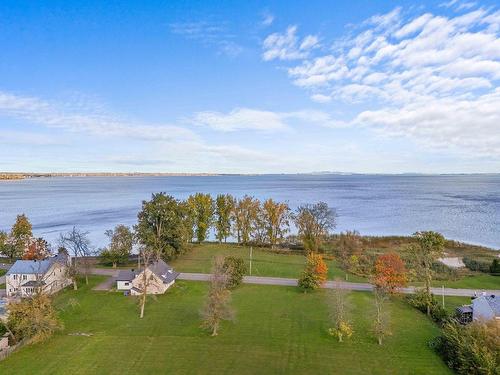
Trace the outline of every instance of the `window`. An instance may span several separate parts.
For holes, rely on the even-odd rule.
[[[17,274],[14,274],[13,277],[14,280],[17,280]]]
[[[125,286],[129,286],[129,282],[125,282],[124,284]]]
[[[22,277],[23,280],[27,280],[27,275],[25,274],[23,274]]]

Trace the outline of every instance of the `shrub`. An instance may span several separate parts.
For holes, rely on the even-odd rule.
[[[326,281],[328,272],[328,268],[321,255],[310,252],[307,257],[305,269],[302,274],[298,281],[298,285],[304,292],[311,291],[318,288]]]
[[[227,285],[228,289],[233,289],[240,285],[242,281],[243,277],[247,271],[247,269],[242,258],[231,256],[225,258],[223,266],[224,271],[229,270],[229,279]]]
[[[459,374],[479,374],[491,375],[500,374],[500,336],[496,333],[497,328],[494,320],[488,323],[476,322],[464,326],[456,322],[448,322],[444,325],[441,336],[436,339],[432,344],[434,348],[443,358],[449,367],[456,371]]]
[[[431,303],[430,307],[431,317],[435,322],[439,324],[443,324],[449,320],[451,316],[439,303],[431,293]],[[421,289],[414,294],[406,296],[406,299],[409,304],[424,313],[428,312],[427,311],[427,306],[426,302],[428,297],[427,296],[425,290]]]
[[[466,267],[472,271],[476,271],[486,273],[490,273],[490,263],[488,262],[466,257],[463,258],[463,263],[464,263]]]
[[[492,262],[490,266],[490,273],[494,275],[500,276],[500,262],[496,257]]]
[[[318,279],[317,279],[313,273],[308,270],[304,270],[302,274],[298,281],[298,285],[300,289],[305,292],[312,291],[318,288],[319,288],[320,284]]]

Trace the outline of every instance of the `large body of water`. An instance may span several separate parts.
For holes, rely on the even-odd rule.
[[[152,193],[163,191],[178,198],[184,198],[195,192],[203,192],[212,194],[229,193],[237,196],[252,195],[260,199],[271,198],[288,202],[293,209],[300,204],[324,201],[337,209],[338,217],[337,231],[355,229],[363,234],[378,235],[409,235],[418,230],[433,230],[441,232],[448,238],[500,249],[500,175],[419,176],[355,175],[266,175],[260,176],[161,177],[90,177],[40,178],[12,181],[0,181],[0,229],[8,230],[19,213],[26,213],[33,224],[35,234],[55,242],[60,232],[75,226],[88,231],[95,246],[103,246],[106,240],[103,232],[119,224],[134,225],[142,200],[149,199]]]

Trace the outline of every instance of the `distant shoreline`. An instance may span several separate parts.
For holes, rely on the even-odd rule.
[[[495,176],[500,174],[498,173],[405,173],[365,173],[325,171],[326,172],[308,172],[286,173],[196,173],[162,172],[46,172],[39,173],[33,172],[0,172],[0,180],[18,180],[36,178],[71,177],[183,177],[203,177],[226,176],[270,176],[274,175],[279,176],[307,175],[316,176],[327,175],[350,176],[405,176],[409,177],[430,176]]]

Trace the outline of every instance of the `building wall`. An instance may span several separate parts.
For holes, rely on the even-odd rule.
[[[138,289],[143,290],[143,273],[146,272],[146,276],[149,280],[147,288],[147,294],[163,294],[167,290],[169,286],[163,284],[162,280],[160,279],[153,273],[148,269],[140,273],[132,282],[132,286]]]
[[[56,292],[69,285],[71,281],[66,275],[66,267],[58,263],[54,263],[45,274],[37,279],[37,275],[33,274],[14,274],[6,276],[6,290],[7,296],[12,296],[19,295],[23,297],[30,295],[33,291],[33,288],[20,287],[28,281],[42,281],[45,283],[44,290],[47,293],[51,294]]]
[[[132,282],[128,281],[117,281],[117,289],[120,290],[130,290],[132,287]]]

